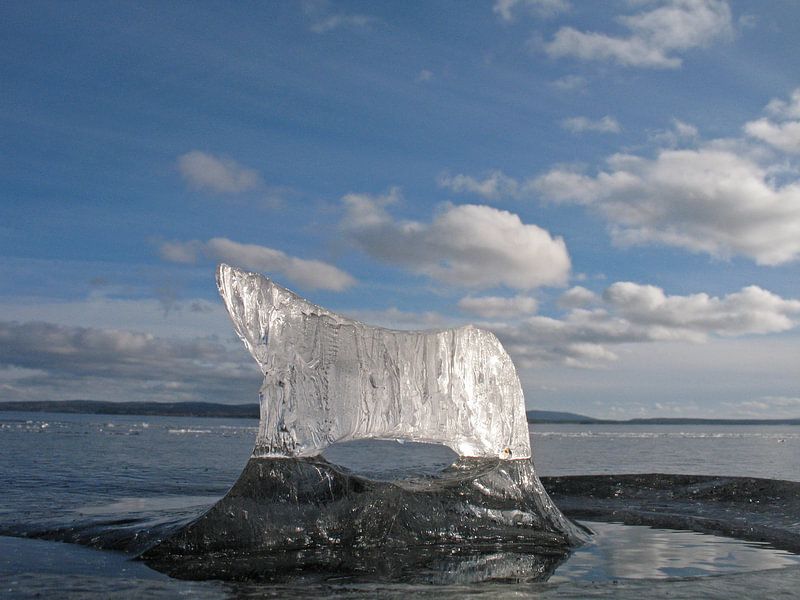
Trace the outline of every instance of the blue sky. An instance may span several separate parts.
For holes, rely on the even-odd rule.
[[[1,6],[0,195],[0,400],[70,399],[255,401],[260,381],[258,369],[235,338],[214,286],[213,267],[220,260],[264,273],[313,301],[371,324],[402,328],[441,327],[473,322],[495,331],[516,362],[530,408],[573,411],[600,417],[662,416],[800,417],[800,174],[800,57],[797,52],[800,5],[794,2],[701,0],[580,2],[565,0],[376,3],[331,1],[259,3],[6,3]]]

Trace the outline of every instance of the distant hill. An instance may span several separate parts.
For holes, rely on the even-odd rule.
[[[0,411],[45,412],[107,414],[121,414],[167,416],[215,417],[224,418],[259,418],[259,407],[256,403],[231,405],[201,402],[178,402],[172,403],[150,402],[118,402],[79,400],[70,400],[66,401],[6,402],[0,402]]]
[[[561,423],[594,424],[648,425],[800,425],[800,418],[792,419],[718,419],[696,418],[637,418],[626,420],[615,420],[599,419],[573,413],[553,411],[542,411],[532,410],[527,412],[527,419],[529,423]]]
[[[528,423],[542,422],[553,423],[596,423],[599,421],[591,417],[569,412],[548,411],[540,410],[531,410],[526,412]]]
[[[640,424],[679,425],[702,425],[706,424],[721,425],[800,425],[800,418],[778,419],[726,419],[722,418],[718,419],[692,418],[636,418],[622,422],[626,424]]]
[[[65,401],[44,401],[0,402],[0,411],[47,412],[98,414],[203,417],[236,418],[259,418],[259,408],[257,403],[232,405],[202,402],[176,402],[172,403],[152,402],[117,402],[82,400],[69,400]],[[555,411],[531,410],[526,412],[528,423],[620,424],[626,425],[800,425],[800,418],[790,419],[711,419],[689,418],[638,418],[627,420],[612,420],[598,419],[574,413]]]

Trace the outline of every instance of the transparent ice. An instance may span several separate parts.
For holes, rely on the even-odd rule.
[[[360,577],[367,573],[387,581],[436,582],[455,574],[457,581],[488,580],[508,577],[536,581],[546,578],[586,536],[555,507],[534,471],[521,387],[509,357],[493,334],[470,326],[450,330],[409,332],[370,327],[307,302],[261,275],[219,265],[217,283],[236,330],[265,374],[261,394],[261,418],[254,452],[233,488],[207,512],[146,551],[141,557],[153,567],[181,578],[261,579],[292,578],[301,573],[340,577]],[[373,439],[393,439],[441,444],[460,455],[452,464],[433,473],[379,477],[358,473],[328,460],[321,452],[335,443]]]
[[[261,417],[254,457],[314,457],[334,443],[360,439],[395,439],[443,444],[464,457],[488,457],[504,459],[529,459],[531,454],[522,390],[512,361],[493,333],[470,326],[438,331],[398,331],[371,327],[316,306],[261,275],[222,264],[217,269],[217,283],[236,330],[265,375],[260,394]]]

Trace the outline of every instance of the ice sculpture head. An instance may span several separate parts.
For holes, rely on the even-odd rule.
[[[307,457],[317,455],[333,443],[361,439],[397,439],[443,444],[464,457],[496,457],[502,459],[529,459],[531,454],[522,390],[511,359],[493,333],[470,326],[438,331],[398,331],[367,326],[312,304],[261,275],[220,264],[217,270],[217,284],[238,334],[265,374],[260,394],[261,417],[254,455],[261,457]]]

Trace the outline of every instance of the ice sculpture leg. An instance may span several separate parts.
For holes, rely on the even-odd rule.
[[[173,575],[194,578],[274,577],[283,569],[344,572],[374,571],[376,551],[391,563],[387,578],[445,568],[467,574],[463,581],[507,576],[510,564],[519,579],[544,579],[583,536],[551,501],[534,471],[521,387],[510,358],[493,334],[471,326],[441,331],[404,332],[370,327],[313,305],[262,276],[220,264],[217,274],[218,286],[236,330],[264,373],[260,424],[253,455],[233,489],[207,513],[142,555],[151,565]],[[362,478],[326,461],[320,453],[332,443],[368,438],[411,440],[444,444],[461,457],[438,476],[388,482]],[[495,553],[512,551],[513,557],[497,561]],[[487,544],[496,558],[487,559]]]

